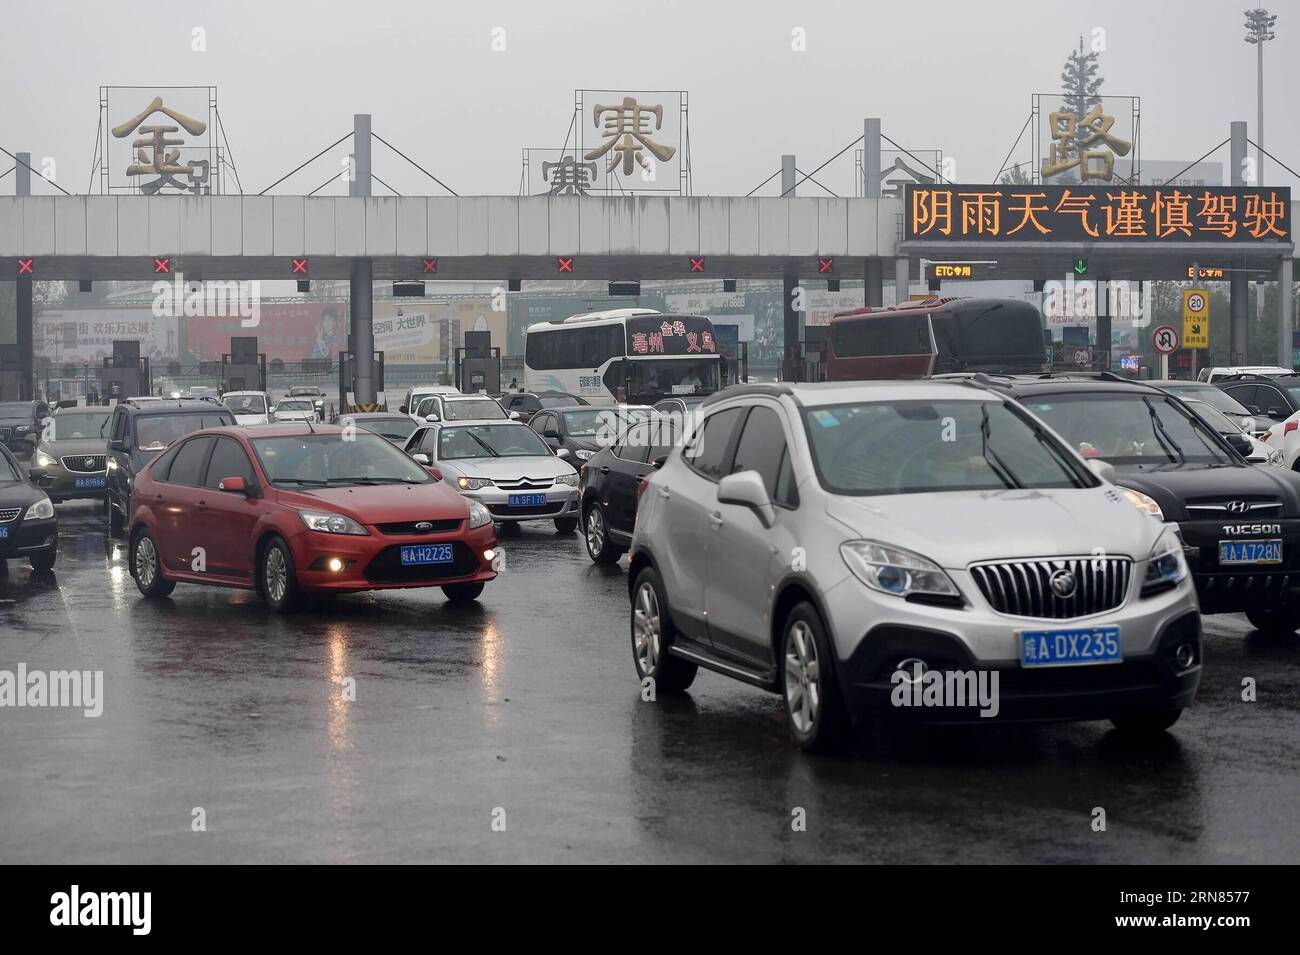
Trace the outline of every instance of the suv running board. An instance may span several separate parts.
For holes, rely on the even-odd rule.
[[[680,635],[677,640],[669,646],[669,653],[704,667],[767,690],[772,691],[776,689],[776,674],[773,668],[756,669],[722,658],[710,649],[692,641],[682,646]]]

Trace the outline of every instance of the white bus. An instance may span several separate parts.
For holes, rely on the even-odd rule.
[[[524,383],[526,392],[560,391],[577,395],[593,404],[633,403],[649,404],[672,395],[709,394],[719,389],[722,360],[709,318],[701,316],[665,314],[652,309],[626,308],[576,315],[564,320],[534,324],[526,330]]]

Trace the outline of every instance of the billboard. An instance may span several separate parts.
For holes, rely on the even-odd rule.
[[[491,333],[491,346],[506,348],[507,312],[493,310],[491,296],[439,301],[420,300],[377,302],[374,307],[375,350],[384,351],[385,365],[404,364],[444,364],[456,347],[463,347],[465,331],[486,331]]]
[[[139,354],[155,362],[179,357],[178,320],[174,317],[155,317],[151,306],[99,307],[67,307],[44,309],[34,317],[33,347],[36,355],[49,358],[54,363],[100,364],[100,358],[111,357],[115,339],[140,342]]]
[[[289,364],[312,358],[335,360],[346,344],[348,304],[341,302],[268,303],[260,305],[257,323],[254,327],[244,327],[239,318],[215,317],[192,317],[184,320],[184,349],[193,361],[219,361],[222,355],[230,352],[230,339],[235,336],[255,335],[258,339],[258,349],[270,361],[278,359]]]

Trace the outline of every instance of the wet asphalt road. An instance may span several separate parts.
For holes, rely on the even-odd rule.
[[[16,560],[0,580],[0,668],[103,670],[104,715],[85,719],[80,710],[0,708],[0,863],[450,861],[1293,862],[1300,857],[1300,638],[1266,639],[1237,617],[1207,618],[1206,670],[1197,703],[1162,741],[1127,743],[1104,724],[998,727],[875,736],[853,755],[831,759],[803,756],[788,738],[778,698],[702,671],[687,698],[641,703],[627,635],[626,562],[606,571],[589,564],[578,536],[557,537],[546,524],[505,539],[508,572],[487,588],[478,608],[449,610],[439,591],[399,591],[342,598],[330,610],[273,618],[251,594],[183,585],[166,602],[144,602],[127,572],[122,544],[107,540],[95,505],[61,504],[61,554],[53,576],[42,579]],[[1258,681],[1258,702],[1240,701],[1242,677]],[[792,809],[806,810],[807,832],[791,831]],[[1093,807],[1106,809],[1107,832],[1092,831]],[[191,831],[194,808],[205,811],[206,832]],[[342,700],[346,677],[356,678],[356,702]]]

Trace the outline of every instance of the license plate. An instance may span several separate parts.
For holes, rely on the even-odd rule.
[[[81,489],[102,489],[106,487],[106,477],[84,477],[82,478],[76,478],[74,482],[76,488]]]
[[[508,505],[512,507],[532,507],[546,505],[546,494],[536,493],[534,494],[512,494],[508,496]]]
[[[1023,667],[1037,667],[1096,664],[1120,662],[1122,658],[1118,626],[1079,629],[1028,631],[1019,631],[1020,641],[1021,663]]]
[[[451,544],[435,544],[433,545],[409,545],[401,547],[401,564],[408,565],[443,564],[453,562],[453,548]]]
[[[1280,564],[1282,560],[1282,539],[1272,539],[1259,541],[1219,541],[1219,561],[1220,565],[1231,564]]]
[[[0,539],[7,539],[9,536],[9,527],[0,527]]]

